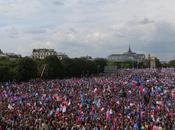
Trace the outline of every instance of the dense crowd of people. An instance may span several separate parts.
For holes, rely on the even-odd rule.
[[[172,69],[163,69],[159,70],[153,69],[136,69],[120,70],[114,74],[106,74],[99,76],[76,78],[57,80],[34,80],[29,82],[17,83],[4,83],[0,85],[0,130],[78,130],[124,130],[149,130],[175,130],[175,69],[171,68]],[[123,97],[120,93],[126,93]]]

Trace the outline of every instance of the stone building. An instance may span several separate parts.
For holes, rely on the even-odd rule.
[[[32,56],[33,59],[43,59],[49,56],[53,56],[53,55],[57,56],[60,60],[66,57],[67,57],[67,55],[63,53],[58,53],[53,49],[33,49]]]
[[[143,62],[145,59],[145,55],[143,54],[138,54],[134,52],[133,53],[130,47],[129,47],[128,51],[122,54],[112,54],[108,56],[108,60],[112,61],[121,62],[133,61],[138,62]]]
[[[47,56],[56,55],[57,53],[53,50],[55,49],[33,49],[32,56],[32,58],[37,59],[43,59],[47,57]]]
[[[14,59],[21,58],[22,56],[18,54],[12,53],[3,53],[1,49],[0,51],[0,57],[4,57],[9,58],[13,60]]]
[[[65,53],[59,52],[58,52],[57,55],[58,59],[63,60],[61,59],[68,58],[68,57]]]
[[[23,57],[19,54],[13,53],[5,53],[5,55],[6,55],[11,59],[15,59]]]
[[[8,56],[4,54],[0,48],[0,58],[2,57],[6,57]]]

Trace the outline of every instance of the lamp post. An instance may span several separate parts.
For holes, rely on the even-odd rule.
[[[125,129],[124,120],[124,114],[125,104],[124,100],[127,96],[127,94],[124,89],[123,87],[119,92],[119,96],[122,100],[122,122],[123,130]]]

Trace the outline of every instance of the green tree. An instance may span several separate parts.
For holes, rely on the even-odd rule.
[[[9,67],[1,66],[0,67],[0,82],[4,82],[8,81],[12,79],[12,77],[10,73],[10,68]]]
[[[31,59],[31,58],[26,57],[24,58],[23,58],[18,61],[16,70],[17,72],[17,80],[21,81],[25,81],[36,78],[37,76],[37,66],[36,62]]]
[[[93,74],[97,72],[97,66],[95,62],[91,59],[87,59],[86,57],[80,57],[82,58],[78,58],[68,59],[70,58],[64,59],[61,61],[64,68],[64,76],[67,77],[74,77],[85,76],[85,75],[87,76]]]
[[[66,77],[72,77],[73,76],[73,72],[72,67],[73,69],[72,65],[73,67],[73,59],[67,58],[65,58],[61,60],[61,62],[63,66],[63,76]]]
[[[71,71],[73,75],[74,76],[78,76],[85,75],[87,73],[86,66],[87,66],[86,63],[86,59],[84,58],[74,58],[73,61],[73,63],[71,67]]]
[[[4,57],[0,58],[0,82],[4,82],[13,80],[14,76],[14,73],[11,73],[14,71],[12,71],[14,67],[13,64],[14,66],[14,61],[12,61],[7,57]]]
[[[99,67],[100,67],[100,63],[99,66],[97,64],[92,60],[87,60],[84,62],[86,62],[84,70],[85,71],[87,76],[91,75],[92,74],[98,73],[100,72],[96,72],[99,71],[98,68]]]
[[[140,68],[144,67],[142,68],[150,68],[150,60],[149,59],[145,59],[143,63],[141,64],[144,65]]]
[[[95,63],[97,67],[97,73],[105,72],[104,71],[104,69],[107,64],[107,60],[102,58],[98,58],[94,60]]]
[[[170,63],[168,63],[170,67],[175,67],[175,59],[170,61],[168,62]]]
[[[155,58],[156,67],[158,68],[162,67],[162,65],[159,59],[157,58]]]
[[[63,67],[60,61],[57,56],[49,56],[45,58],[44,61],[44,65],[46,65],[46,68],[44,72],[44,77],[49,79],[53,79],[60,78],[62,77]]]
[[[37,71],[37,77],[41,77],[42,72],[44,67],[44,60],[38,59],[33,60],[36,62],[37,66],[38,73]]]

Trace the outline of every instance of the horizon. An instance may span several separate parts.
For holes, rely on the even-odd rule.
[[[109,56],[115,54],[123,54],[127,52],[129,50],[125,51],[127,50],[123,51],[122,53],[114,53],[110,54],[105,57],[94,57],[90,55],[86,54],[88,55],[84,55],[77,57],[70,57],[68,54],[68,57],[71,58],[79,58],[89,56],[95,59],[96,58],[102,58],[107,59],[108,57]],[[0,49],[4,54],[11,54],[9,53],[20,55],[23,57],[31,57],[32,56],[32,51],[30,55],[23,55],[18,53],[12,52],[4,52]],[[168,62],[172,60],[175,60],[175,59],[165,60],[161,60],[160,58],[150,54],[145,54],[143,53],[145,56],[145,58],[148,58],[148,55],[158,58],[161,62]],[[53,48],[33,48],[33,50],[31,51],[41,49],[52,49],[58,53],[62,53],[67,55],[66,53],[62,52],[60,52],[56,50]],[[140,53],[135,52],[137,51],[133,51],[131,47],[129,46],[132,52],[136,53],[137,54],[142,54]]]
[[[33,48],[31,52],[31,54],[27,55],[19,54],[21,53],[11,52],[5,52],[1,49],[0,49],[4,54],[8,54],[9,53],[10,54],[11,53],[15,54],[20,55],[23,57],[28,57],[32,56],[32,52],[33,50],[42,49],[52,49],[58,53],[63,53],[67,55],[65,52],[61,52],[56,50],[53,48]],[[96,55],[96,57],[94,56],[88,55],[90,54],[84,55],[75,56],[73,57],[68,55],[68,57],[73,58],[78,58],[82,57],[89,56],[93,58],[102,58],[107,59],[108,57],[109,56],[113,54],[123,54],[129,50],[124,50],[123,52],[119,53],[120,52],[115,52],[103,57],[101,56],[97,57]],[[175,60],[175,59],[164,60],[160,60],[162,59],[158,57],[149,53],[141,53],[144,54],[147,59],[148,55],[149,55],[153,56],[157,58],[161,61],[166,62],[173,60]],[[132,47],[130,46],[129,46],[131,49],[131,51],[137,54],[142,54],[137,52],[138,51],[133,51]]]
[[[21,0],[0,0],[0,36],[1,40],[0,45],[0,49],[5,52],[21,54],[23,56],[30,56],[33,49],[42,48],[51,48],[59,52],[66,53],[70,58],[76,57],[87,56],[107,58],[111,54],[119,54],[128,50],[128,46],[130,45],[133,52],[144,54],[146,55],[150,54],[157,57],[162,61],[167,61],[175,59],[175,50],[174,52],[175,44],[175,15],[174,17],[175,10],[174,5],[175,1],[171,0],[166,1],[162,0],[157,1],[147,0],[141,0],[143,1],[135,0],[131,1],[127,0],[63,0],[27,0],[24,2]]]

